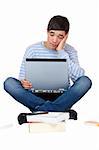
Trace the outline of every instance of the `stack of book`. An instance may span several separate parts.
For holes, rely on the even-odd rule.
[[[31,115],[27,115],[26,118],[28,125],[28,129],[30,133],[35,133],[39,132],[37,133],[44,132],[61,132],[65,131],[66,124],[66,120],[69,119],[69,114],[65,112],[38,112],[36,113],[35,113]]]

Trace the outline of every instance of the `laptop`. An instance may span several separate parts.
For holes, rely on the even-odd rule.
[[[35,93],[62,93],[67,89],[69,85],[68,74],[67,60],[65,59],[52,59],[46,58],[48,59],[42,58],[26,58],[25,67],[26,74],[25,78],[32,83],[33,87],[31,90]]]

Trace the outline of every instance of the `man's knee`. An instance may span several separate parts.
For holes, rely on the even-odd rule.
[[[8,77],[4,82],[4,90],[8,84],[9,85],[12,78],[13,77]]]
[[[92,83],[91,79],[87,76],[82,76],[81,79],[82,79],[82,83],[87,86],[88,89],[90,89],[92,85]]]
[[[84,93],[88,91],[91,87],[92,86],[92,82],[90,78],[86,76],[81,76],[81,77],[77,79],[74,85],[75,85],[74,93],[75,91],[77,95],[78,91],[80,92],[78,93],[82,92],[80,93],[84,92]]]
[[[11,84],[12,86],[12,81],[15,79],[11,77],[8,77],[4,82],[4,88],[7,92],[7,88],[8,89]]]

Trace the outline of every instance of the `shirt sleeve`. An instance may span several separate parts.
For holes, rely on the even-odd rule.
[[[59,51],[59,56],[60,54],[62,58],[66,58],[67,59],[68,67],[69,76],[74,83],[79,77],[83,76],[85,71],[84,70],[84,69],[80,67],[78,59],[77,52],[72,46],[71,48],[65,49]]]
[[[31,56],[30,50],[31,49],[27,48],[23,57],[23,58],[20,68],[19,75],[19,79],[20,81],[25,79],[25,62],[26,58],[30,58]]]

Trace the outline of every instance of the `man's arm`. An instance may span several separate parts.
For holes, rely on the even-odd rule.
[[[22,62],[20,67],[19,78],[20,81],[25,79],[25,64],[26,58],[31,58],[31,52],[29,48],[29,46],[26,50],[24,55],[23,58]]]
[[[73,47],[67,47],[66,51],[65,49],[65,45],[67,37],[65,36],[63,40],[61,41],[56,50],[58,50],[60,57],[65,58],[67,59],[69,71],[69,75],[73,82],[79,78],[80,77],[84,75],[84,69],[80,67],[78,59],[77,52]]]

